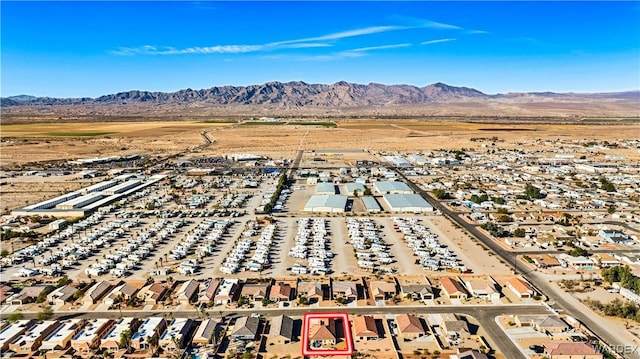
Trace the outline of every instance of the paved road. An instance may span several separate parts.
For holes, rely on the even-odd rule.
[[[456,212],[450,210],[433,197],[402,174],[402,171],[397,170],[398,175],[403,178],[410,187],[424,198],[436,209],[440,211],[446,216],[454,221],[506,262],[510,266],[514,269],[516,273],[519,272],[542,293],[546,295],[555,302],[555,306],[563,311],[567,314],[577,319],[587,327],[604,343],[615,346],[621,346],[633,344],[624,342],[614,334],[606,330],[598,323],[599,317],[591,317],[577,308],[568,300],[562,295],[552,295],[556,292],[547,281],[543,278],[527,271],[523,266],[518,267],[516,257],[519,253],[514,253],[506,250],[492,239],[477,228],[476,225],[468,223],[458,216]],[[629,354],[627,358],[640,358],[640,354]]]

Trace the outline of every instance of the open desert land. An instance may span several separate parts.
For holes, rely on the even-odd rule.
[[[447,148],[453,149],[478,147],[479,143],[471,140],[479,138],[495,139],[496,144],[503,148],[519,148],[523,141],[565,139],[623,139],[636,138],[640,130],[640,125],[635,123],[621,124],[500,124],[453,122],[427,122],[411,120],[338,120],[335,128],[331,127],[300,125],[245,125],[236,123],[224,122],[165,121],[157,122],[106,122],[23,124],[0,125],[2,144],[0,148],[0,162],[4,168],[28,163],[111,155],[165,155],[186,153],[206,144],[203,132],[215,143],[197,150],[200,156],[220,155],[237,152],[249,152],[268,155],[278,158],[294,156],[298,149],[310,150],[321,148],[359,148],[387,151],[414,151]],[[621,154],[633,159],[639,156],[638,151],[623,150]]]

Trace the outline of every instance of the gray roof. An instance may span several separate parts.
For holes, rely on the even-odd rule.
[[[397,181],[379,181],[374,184],[376,188],[379,192],[383,193],[397,191],[413,193],[413,191],[406,183]]]
[[[346,190],[347,190],[347,194],[352,194],[354,190],[356,190],[360,192],[364,192],[365,188],[365,187],[363,184],[359,183],[350,182],[345,184]]]
[[[316,193],[328,193],[335,194],[336,192],[335,185],[332,183],[326,182],[322,182],[317,184]]]
[[[413,284],[409,285],[401,285],[401,291],[406,294],[407,293],[428,293],[433,294],[433,289],[431,285],[425,284]]]
[[[417,194],[385,194],[383,197],[389,204],[393,209],[411,207],[415,207],[432,209],[432,206],[423,198]]]
[[[247,336],[251,335],[256,336],[258,331],[259,319],[254,317],[248,317],[244,316],[237,319],[232,332],[230,336]]]
[[[313,195],[309,200],[305,206],[305,209],[309,209],[313,210],[315,208],[322,207],[326,207],[344,209],[346,206],[347,196],[339,195]]]
[[[364,205],[367,210],[381,210],[381,208],[376,199],[372,196],[363,196],[365,197],[361,197]]]
[[[287,338],[293,341],[293,323],[294,323],[293,319],[287,316],[281,315],[276,317],[272,320],[272,324],[269,333],[269,337],[282,336]]]

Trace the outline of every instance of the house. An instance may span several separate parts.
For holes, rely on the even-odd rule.
[[[194,280],[190,280],[181,284],[178,288],[174,295],[178,302],[183,305],[189,304],[196,299],[197,295],[199,291],[200,282]]]
[[[495,284],[491,278],[487,280],[469,280],[465,281],[465,285],[471,295],[476,298],[480,298],[488,301],[499,300],[500,296],[500,292],[496,288]]]
[[[84,327],[85,321],[80,319],[70,320],[64,321],[42,341],[39,350],[59,350],[67,348],[74,336]]]
[[[229,305],[235,298],[239,285],[239,280],[234,278],[232,279],[223,279],[217,289],[214,298],[214,303],[217,305]]]
[[[111,306],[121,301],[123,302],[127,302],[138,292],[138,288],[128,284],[122,283],[114,288],[104,299],[103,301],[106,305]]]
[[[206,281],[203,287],[204,288],[201,292],[198,300],[200,303],[204,303],[213,302],[216,292],[217,289],[220,283],[220,281],[221,280],[212,278],[212,279]]]
[[[357,286],[356,282],[352,281],[337,281],[333,280],[332,285],[333,295],[334,299],[341,298],[348,300],[357,300],[358,295]]]
[[[132,333],[136,332],[140,323],[140,321],[136,318],[126,317],[118,320],[111,328],[101,339],[99,348],[102,350],[106,350],[111,353],[112,353],[125,348],[120,347],[120,339],[121,335],[124,331],[128,330]]]
[[[13,295],[6,299],[7,303],[13,305],[21,305],[35,302],[39,296],[43,293],[46,295],[54,289],[54,286],[44,285],[32,285],[34,286],[25,287],[19,292]]]
[[[36,324],[36,320],[21,320],[5,326],[0,330],[0,351],[4,353],[8,350],[10,343],[15,340],[22,335],[31,327]]]
[[[522,327],[533,327],[535,330],[544,334],[555,333],[561,333],[569,330],[570,326],[564,321],[560,318],[556,316],[550,315],[520,315],[515,317],[515,323]]]
[[[395,320],[397,324],[400,337],[406,340],[412,340],[422,336],[426,335],[425,329],[421,319],[413,315],[407,314],[402,314],[400,315],[396,315]]]
[[[298,297],[305,297],[309,303],[318,302],[323,299],[323,292],[321,284],[317,281],[312,281],[306,282],[302,281],[298,283],[297,289]]]
[[[258,329],[260,322],[259,318],[243,316],[237,319],[235,324],[231,333],[231,338],[239,340],[255,340],[258,333]]]
[[[154,341],[158,339],[161,333],[163,333],[167,326],[167,323],[163,317],[151,317],[144,320],[133,335],[131,339],[130,346],[137,350],[149,349]]]
[[[355,316],[353,319],[353,328],[354,338],[361,341],[374,340],[378,339],[381,337],[376,325],[375,320],[372,316],[362,315],[364,316]]]
[[[78,289],[74,286],[70,284],[57,288],[47,295],[47,301],[51,304],[57,306],[62,306],[74,300],[74,295]]]
[[[391,298],[396,295],[396,286],[395,282],[383,281],[370,281],[369,286],[372,298],[376,300],[387,300]]]
[[[214,343],[214,338],[216,334],[218,323],[219,325],[219,320],[213,319],[204,320],[196,330],[194,335],[191,341],[194,345],[206,345]]]
[[[596,255],[598,263],[601,268],[608,268],[614,266],[622,265],[622,262],[617,259],[612,255],[608,253],[597,253]]]
[[[200,324],[195,330],[190,342],[195,346],[209,345],[215,343],[219,330],[220,320],[216,319],[208,319],[201,322]]]
[[[610,243],[618,244],[633,245],[634,241],[629,235],[623,232],[617,230],[613,230],[601,229],[598,233],[598,235]]]
[[[267,293],[269,285],[265,283],[260,283],[256,284],[247,284],[243,285],[241,292],[241,296],[253,302],[257,302],[261,301],[267,297]]]
[[[429,284],[400,284],[400,288],[402,296],[410,296],[414,300],[430,300],[434,299],[434,294],[432,286]]]
[[[449,277],[441,277],[440,281],[442,289],[449,299],[461,299],[465,300],[468,298],[468,294],[466,290],[462,284],[456,279]]]
[[[267,339],[267,345],[282,344],[286,344],[290,343],[294,341],[293,335],[293,331],[294,323],[293,319],[285,315],[281,315],[276,317],[271,320],[271,325]]]
[[[169,323],[164,331],[159,337],[158,344],[165,352],[172,353],[185,348],[189,338],[188,334],[191,328],[193,322],[191,319],[183,318],[176,318]]]
[[[86,323],[83,329],[74,336],[71,341],[71,346],[74,350],[76,355],[86,358],[91,357],[100,346],[102,337],[111,329],[115,322],[109,319],[95,319]]]
[[[548,355],[550,359],[603,359],[603,354],[597,352],[592,345],[582,342],[545,342],[543,345],[544,349],[544,353]]]
[[[271,286],[269,296],[269,300],[273,302],[288,301],[293,298],[293,289],[290,284],[286,283],[277,283]]]
[[[562,259],[564,260],[570,265],[575,268],[590,268],[595,267],[597,263],[591,258],[590,258],[583,256],[579,256],[575,257],[570,255],[562,255]]]
[[[540,268],[549,268],[551,267],[560,266],[560,261],[556,258],[548,254],[542,254],[542,255],[532,258],[533,262]]]
[[[169,290],[167,286],[162,283],[153,283],[144,287],[138,292],[137,297],[141,300],[146,304],[149,305],[157,304],[163,301]]]
[[[508,288],[520,298],[530,298],[538,294],[534,288],[525,280],[517,277],[511,277],[506,283],[506,287]]]
[[[90,305],[97,304],[100,299],[108,293],[111,288],[111,284],[106,281],[100,281],[95,284],[86,291],[82,301],[84,305]]]
[[[0,304],[4,304],[6,299],[10,297],[13,293],[13,289],[11,286],[5,285],[0,285]]]
[[[12,341],[9,345],[9,350],[19,355],[31,354],[39,348],[45,338],[46,338],[59,327],[63,324],[57,321],[44,321],[27,329],[23,334]]]
[[[335,345],[337,341],[336,332],[336,324],[334,319],[320,320],[311,320],[308,333],[309,339],[309,346],[314,349],[331,348]]]
[[[446,334],[447,339],[451,341],[465,340],[469,339],[471,335],[467,322],[462,320],[445,320],[442,325],[442,329]]]

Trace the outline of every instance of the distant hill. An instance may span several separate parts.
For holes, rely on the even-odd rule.
[[[35,111],[54,111],[59,107],[67,112],[80,113],[90,112],[94,114],[118,112],[118,113],[139,112],[143,109],[160,108],[176,111],[186,108],[214,108],[239,109],[243,108],[321,112],[325,110],[378,108],[384,113],[388,109],[427,107],[441,108],[449,104],[466,104],[463,106],[486,108],[505,104],[512,106],[524,103],[540,103],[554,111],[567,106],[573,112],[582,102],[591,104],[595,101],[607,102],[606,110],[621,104],[625,114],[633,114],[640,100],[640,91],[584,94],[543,92],[521,93],[513,93],[489,95],[472,88],[451,86],[443,83],[436,83],[423,87],[402,84],[396,85],[385,85],[376,83],[358,84],[342,81],[332,84],[310,84],[298,81],[284,83],[280,82],[270,82],[258,85],[240,86],[221,86],[198,90],[186,89],[173,92],[154,92],[134,90],[101,96],[97,98],[61,98],[37,97],[25,95],[15,96],[0,99],[3,110],[12,113],[20,113],[22,109],[28,108]],[[553,100],[561,103],[559,107],[552,105]]]

